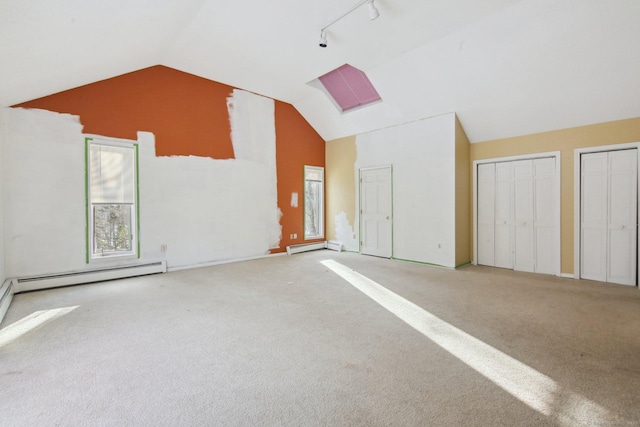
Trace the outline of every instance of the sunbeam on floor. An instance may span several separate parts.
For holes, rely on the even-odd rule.
[[[585,425],[608,425],[612,423],[626,425],[625,421],[602,406],[576,393],[564,389],[552,379],[532,368],[444,321],[365,276],[334,260],[325,260],[320,262],[384,308],[467,365],[531,408],[565,426]]]
[[[4,346],[25,334],[51,321],[61,317],[75,310],[79,306],[70,306],[61,308],[42,310],[33,313],[0,330],[0,347]]]

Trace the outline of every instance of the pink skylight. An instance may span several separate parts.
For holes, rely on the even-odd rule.
[[[347,64],[346,64],[318,78],[325,88],[344,112],[345,111],[380,100],[381,98],[364,72]]]

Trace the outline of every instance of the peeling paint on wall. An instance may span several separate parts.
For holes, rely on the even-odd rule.
[[[276,139],[275,128],[275,100],[234,88],[232,95],[227,100],[227,104],[231,128],[231,135],[235,158],[239,160],[245,160],[258,163],[266,169],[269,197],[266,208],[269,220],[266,225],[269,247],[274,248],[278,247],[282,236],[282,228],[279,222],[282,214],[277,205]]]

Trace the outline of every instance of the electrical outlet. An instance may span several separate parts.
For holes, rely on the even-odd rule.
[[[160,249],[162,253],[166,253],[167,251],[167,244],[161,244],[160,247]]]
[[[294,233],[293,235],[293,239],[297,239],[297,233]]]

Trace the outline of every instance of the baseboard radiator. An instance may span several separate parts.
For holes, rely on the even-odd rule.
[[[290,255],[298,253],[316,250],[323,249],[329,249],[338,251],[342,251],[342,244],[337,242],[331,241],[323,241],[325,242],[320,242],[304,244],[293,245],[287,246],[287,253]]]
[[[116,267],[56,274],[48,275],[18,278],[15,288],[15,293],[41,289],[89,283],[144,275],[160,273],[165,273],[167,270],[166,261],[158,261],[149,263],[120,267]]]
[[[0,321],[1,323],[8,309],[13,297],[15,290],[14,283],[16,279],[6,279],[0,288]]]

